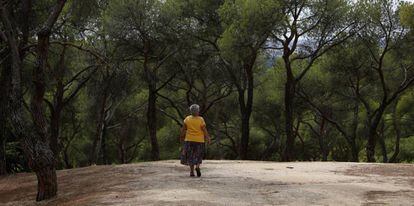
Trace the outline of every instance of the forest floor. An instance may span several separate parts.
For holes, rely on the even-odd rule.
[[[36,191],[36,176],[31,173],[12,175],[0,178],[0,205],[132,205],[372,205],[414,205],[414,165],[404,164],[377,164],[330,162],[296,162],[286,163],[247,161],[226,161],[206,160],[202,166],[202,178],[189,177],[188,167],[180,165],[177,160],[161,161],[122,165],[96,166],[58,171],[59,193],[57,198],[39,203],[34,202]]]

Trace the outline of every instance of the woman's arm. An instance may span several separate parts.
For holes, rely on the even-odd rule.
[[[207,126],[202,126],[202,129],[204,133],[205,139],[209,145],[211,143],[211,139],[206,127]]]
[[[184,141],[186,133],[187,128],[185,124],[183,124],[182,128],[181,126],[180,135],[180,142]]]

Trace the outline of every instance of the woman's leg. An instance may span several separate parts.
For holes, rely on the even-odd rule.
[[[194,165],[190,165],[190,176],[194,176]]]
[[[203,155],[204,157],[204,143],[198,143],[197,146],[197,150],[196,154],[197,158],[196,168],[197,176],[200,177],[201,175],[200,164],[201,166]]]
[[[200,177],[201,175],[200,164],[197,164],[196,167],[197,176]]]

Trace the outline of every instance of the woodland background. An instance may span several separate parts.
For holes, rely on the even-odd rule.
[[[294,0],[211,0],[24,0],[1,0],[0,77],[0,174],[35,171],[43,181],[52,185],[56,178],[55,169],[79,167],[95,164],[119,164],[142,161],[178,158],[180,143],[178,137],[180,128],[191,104],[198,103],[213,141],[207,149],[207,159],[241,159],[283,161],[333,161],[414,162],[414,110],[412,106],[414,102],[414,7],[413,3],[388,0]],[[46,191],[38,200],[48,197]]]

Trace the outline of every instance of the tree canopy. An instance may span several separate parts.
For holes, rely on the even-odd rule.
[[[414,89],[414,3],[395,0],[299,0],[295,1],[279,0],[64,0],[26,1],[2,0],[0,4],[1,15],[0,24],[0,174],[29,171],[37,172],[39,183],[37,200],[49,199],[57,194],[56,169],[80,167],[96,164],[120,164],[142,161],[179,158],[179,130],[191,104],[198,103],[213,141],[207,148],[206,157],[212,159],[242,159],[276,161],[333,161],[414,162],[414,144],[412,123],[414,119]]]

